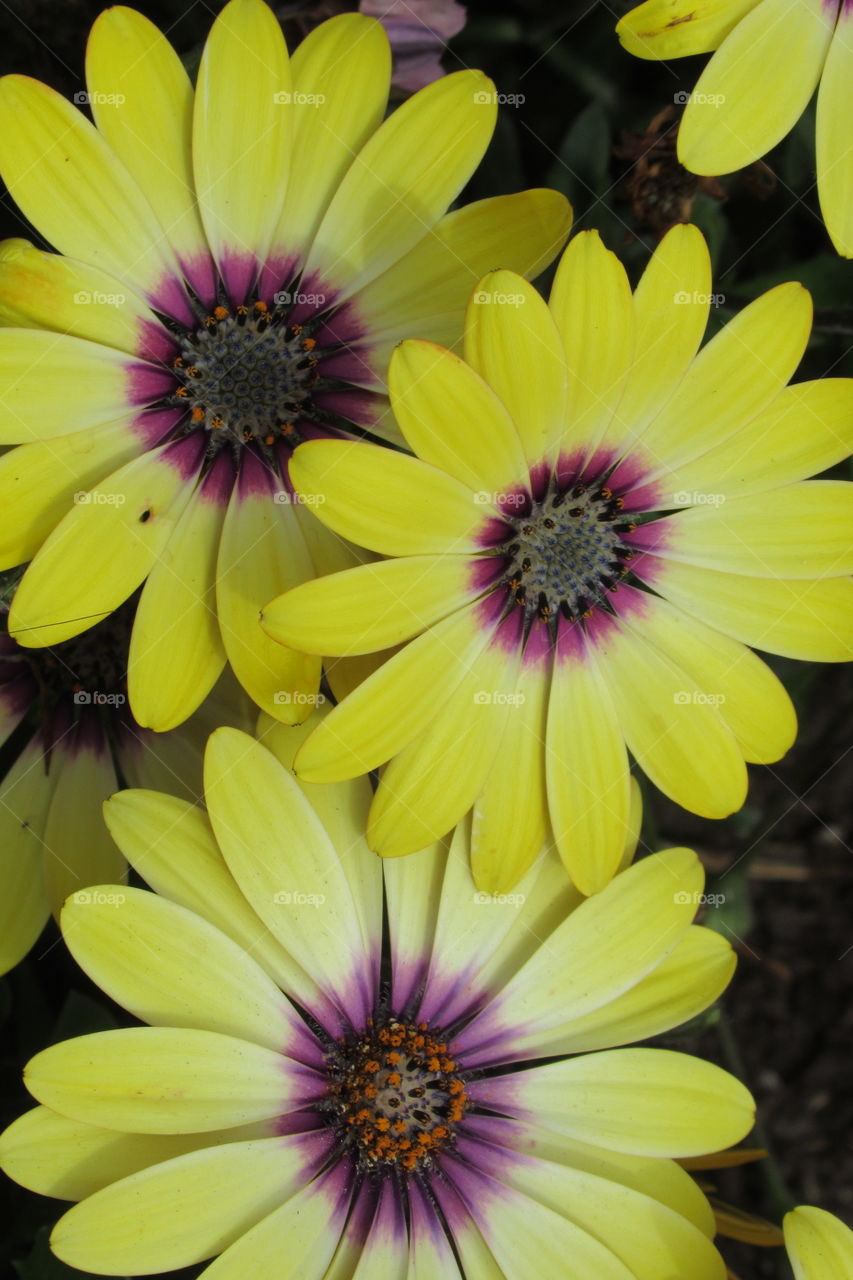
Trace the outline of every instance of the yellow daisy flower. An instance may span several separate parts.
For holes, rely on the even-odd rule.
[[[630,804],[628,750],[659,790],[698,815],[718,819],[740,808],[747,791],[746,761],[775,762],[795,739],[795,713],[781,682],[745,645],[820,662],[848,658],[853,638],[853,551],[853,486],[835,481],[800,482],[848,454],[853,436],[853,380],[829,379],[786,387],[809,340],[811,300],[800,284],[785,284],[758,298],[699,351],[712,296],[708,252],[699,230],[682,224],[662,241],[633,296],[624,269],[592,231],[575,238],[562,258],[548,305],[521,277],[501,270],[484,278],[468,309],[464,360],[429,342],[405,342],[395,354],[390,374],[393,407],[415,458],[361,443],[317,441],[299,447],[290,470],[297,489],[334,531],[390,558],[299,587],[267,605],[262,623],[274,638],[317,654],[360,653],[411,640],[342,702],[302,748],[296,767],[311,782],[350,777],[388,762],[370,812],[370,845],[385,856],[411,853],[446,831],[473,806],[474,877],[482,889],[503,891],[524,874],[551,828],[567,868],[583,893],[601,890],[618,866]]]
[[[124,6],[108,9],[94,24],[87,51],[87,97],[96,125],[51,89],[22,75],[0,81],[0,171],[20,209],[59,254],[14,239],[0,249],[0,444],[22,444],[0,460],[0,489],[7,517],[0,545],[0,568],[34,559],[11,606],[10,630],[27,647],[60,643],[111,612],[144,582],[130,649],[129,696],[138,722],[161,731],[178,725],[202,701],[228,660],[248,693],[271,714],[286,719],[307,714],[319,682],[319,660],[283,650],[260,631],[257,611],[273,595],[318,573],[357,563],[355,555],[293,500],[287,467],[294,442],[318,436],[387,431],[383,374],[393,344],[412,332],[457,340],[468,293],[479,276],[498,260],[534,274],[551,260],[565,239],[569,214],[565,198],[544,189],[489,200],[446,214],[482,157],[494,128],[497,95],[483,73],[463,70],[424,88],[384,121],[390,74],[389,43],[378,20],[344,14],[313,30],[289,61],[279,22],[263,0],[230,0],[213,23],[194,91],[175,51],[148,20]]]
[[[786,1247],[796,1280],[848,1280],[853,1274],[853,1231],[839,1219],[825,1210],[810,1206],[799,1206],[785,1216],[783,1227]]]
[[[688,170],[701,175],[717,175],[743,168],[768,152],[790,132],[817,89],[817,190],[826,227],[839,254],[853,257],[853,151],[849,123],[853,107],[853,5],[844,0],[646,0],[619,20],[616,30],[624,47],[639,58],[663,60],[715,51],[687,102],[678,137],[678,157]]]
[[[6,634],[6,612],[0,614],[0,741],[13,761],[0,785],[0,973],[5,973],[23,958],[39,936],[51,912],[57,916],[67,895],[89,884],[125,878],[126,863],[104,825],[100,804],[120,786],[169,787],[194,800],[201,790],[203,743],[213,727],[226,723],[248,725],[251,705],[233,681],[224,676],[207,702],[184,726],[161,736],[139,726],[128,709],[126,668],[134,604],[128,603],[83,635],[41,650],[24,649]]]
[[[366,778],[334,788],[299,787],[288,767],[303,730],[278,726],[268,738],[277,754],[231,728],[212,735],[205,762],[207,812],[154,792],[124,792],[107,803],[109,829],[156,893],[104,884],[63,909],[64,937],[79,963],[109,995],[150,1026],[104,1032],[53,1045],[29,1062],[25,1081],[41,1105],[18,1119],[0,1139],[0,1158],[9,1175],[40,1193],[80,1201],[55,1225],[51,1247],[66,1263],[98,1274],[152,1274],[218,1257],[203,1274],[211,1280],[330,1280],[334,1277],[563,1277],[569,1256],[574,1280],[659,1280],[664,1274],[723,1280],[726,1268],[713,1244],[713,1213],[695,1182],[672,1159],[738,1141],[752,1125],[753,1099],[740,1083],[717,1066],[672,1050],[615,1047],[663,1031],[708,1006],[730,978],[735,959],[727,941],[691,922],[704,877],[696,855],[682,848],[644,859],[593,900],[580,900],[553,855],[542,858],[509,902],[477,895],[468,867],[465,829],[409,864],[383,863],[368,851],[362,830],[370,792]]]

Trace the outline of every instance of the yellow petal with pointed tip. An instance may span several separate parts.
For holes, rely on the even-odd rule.
[[[678,136],[678,159],[687,169],[700,174],[730,173],[757,160],[784,138],[803,113],[817,85],[822,70],[836,18],[836,10],[819,0],[761,0],[728,35],[699,79],[685,109]]]
[[[838,253],[853,258],[853,157],[851,153],[850,136],[845,124],[850,108],[850,85],[853,72],[853,14],[849,6],[840,6],[837,23],[821,78],[817,101],[816,159],[820,205],[828,232]]]
[[[106,739],[93,743],[73,744],[54,765],[58,774],[44,830],[44,877],[52,912],[58,917],[62,904],[69,894],[94,883],[123,881],[126,877],[126,864],[105,826],[101,812],[101,804],[116,788],[116,771]]]
[[[35,1055],[25,1069],[25,1084],[37,1100],[71,1118],[127,1132],[168,1133],[201,1132],[276,1116],[287,1110],[303,1088],[281,1054],[243,1040],[205,1030],[164,1027],[142,1027],[96,1033],[61,1042]]]
[[[93,116],[99,130],[149,200],[168,240],[186,270],[209,254],[194,192],[191,154],[193,98],[193,87],[177,53],[156,27],[140,13],[119,4],[100,14],[92,27],[86,50],[86,76]]]
[[[480,72],[466,70],[443,76],[414,95],[388,117],[357,154],[338,187],[319,226],[303,273],[306,280],[315,275],[334,286],[338,299],[348,297],[399,258],[423,237],[457,196],[482,157],[494,128],[497,111],[493,83]]]
[[[377,446],[359,442],[326,439],[306,442],[295,451],[290,470],[292,480],[303,500],[313,503],[318,516],[329,528],[359,544],[384,555],[412,555],[442,552],[469,552],[476,549],[475,534],[485,519],[485,508],[476,502],[474,492],[459,481],[418,459]]]
[[[142,581],[169,540],[192,490],[192,480],[174,460],[173,446],[165,445],[130,462],[84,495],[50,535],[27,570],[11,605],[8,628],[20,644],[32,647],[58,643],[82,632],[117,608]]]
[[[494,391],[507,409],[516,427],[525,455],[530,463],[538,462],[556,442],[561,432],[566,402],[566,368],[560,334],[547,305],[539,293],[520,276],[508,270],[497,270],[484,277],[473,294],[466,313],[464,349],[466,360]]]
[[[31,78],[15,75],[0,80],[0,171],[14,200],[37,229],[59,252],[94,266],[129,283],[152,302],[162,298],[165,289],[175,288],[180,272],[159,224],[141,189],[95,127],[60,94]]]
[[[799,1206],[785,1216],[783,1223],[785,1242],[796,1280],[847,1280],[853,1267],[853,1231],[838,1218],[824,1210],[810,1206]]]
[[[230,0],[216,18],[204,48],[198,74],[193,118],[192,159],[200,213],[209,245],[233,296],[242,294],[251,286],[255,267],[268,253],[279,218],[288,179],[291,151],[293,106],[288,56],[280,23],[270,8],[259,0]]]

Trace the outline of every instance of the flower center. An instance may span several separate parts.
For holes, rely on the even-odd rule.
[[[468,1107],[468,1099],[463,1080],[438,1033],[430,1033],[427,1023],[404,1023],[393,1019],[383,1026],[342,1041],[329,1057],[328,1108],[341,1139],[354,1148],[360,1164],[366,1167],[393,1166],[409,1171],[428,1168],[436,1155],[453,1141],[454,1128]]]
[[[36,689],[36,699],[41,722],[47,724],[62,707],[73,705],[75,712],[84,707],[122,708],[127,702],[127,665],[131,630],[135,607],[135,596],[114,613],[80,635],[52,646],[40,649],[23,648],[8,638],[4,657],[19,663],[29,672]]]
[[[621,516],[623,500],[606,485],[578,482],[568,487],[558,484],[552,476],[547,494],[522,515],[508,518],[512,531],[504,541],[509,562],[504,582],[525,612],[526,621],[555,619],[559,610],[568,620],[589,616],[597,605],[612,611],[607,596],[616,590],[634,553],[621,537],[636,527]]]
[[[318,379],[314,339],[305,335],[301,325],[287,325],[284,307],[269,308],[260,300],[252,307],[238,306],[233,315],[226,307],[217,306],[198,330],[181,338],[181,354],[172,362],[178,383],[171,402],[189,409],[191,423],[212,433],[216,450],[227,441],[242,444],[256,440],[271,447],[281,436],[293,439],[294,424]]]

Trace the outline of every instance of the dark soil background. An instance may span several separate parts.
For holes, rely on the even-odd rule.
[[[708,892],[725,896],[704,920],[730,937],[740,956],[739,969],[722,1006],[667,1042],[715,1058],[742,1076],[760,1102],[760,1126],[749,1142],[769,1148],[770,1159],[714,1178],[724,1199],[776,1221],[796,1202],[818,1203],[853,1223],[853,861],[850,750],[853,693],[847,670],[772,660],[801,712],[801,737],[784,762],[754,771],[748,804],[738,816],[723,823],[700,822],[650,792],[642,844],[648,851],[682,843],[697,847],[709,871]],[[476,198],[529,186],[554,185],[572,199],[579,227],[596,227],[636,278],[660,235],[675,221],[694,220],[709,239],[715,266],[715,289],[726,296],[711,322],[722,323],[757,293],[782,280],[799,279],[812,290],[816,306],[815,332],[798,378],[853,373],[853,264],[835,257],[818,215],[814,189],[813,108],[765,162],[725,179],[698,181],[676,165],[673,138],[679,92],[692,88],[705,58],[661,64],[639,62],[620,50],[613,28],[626,2],[559,3],[552,0],[482,0],[469,6],[469,21],[444,54],[445,67],[480,66],[493,76],[500,92],[524,100],[502,108],[494,143],[465,197]],[[0,983],[0,1124],[28,1105],[19,1075],[25,1058],[51,1042],[127,1020],[74,968],[52,925],[28,959]],[[46,80],[69,96],[81,88],[86,31],[102,5],[99,0],[0,0],[0,72],[21,72]],[[0,1187],[0,1274],[25,1280],[58,1280],[80,1275],[51,1258],[45,1239],[58,1207],[5,1182]],[[162,27],[192,68],[220,0],[144,0],[137,6]],[[726,1254],[741,1280],[788,1280],[791,1274],[781,1250],[731,1246]],[[292,42],[317,19],[355,3],[307,1],[278,7]],[[6,195],[0,202],[0,236],[33,236]]]

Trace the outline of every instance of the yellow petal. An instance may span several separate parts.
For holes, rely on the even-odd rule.
[[[691,1055],[659,1049],[631,1048],[585,1055],[514,1075],[507,1091],[511,1106],[557,1132],[603,1148],[650,1157],[677,1157],[703,1152],[717,1143],[729,1145],[741,1140],[754,1124],[755,1103],[746,1088],[725,1070]]]
[[[546,721],[550,679],[550,662],[533,664],[522,659],[514,689],[515,701],[507,718],[499,749],[474,807],[471,840],[471,869],[477,888],[486,894],[499,895],[508,893],[527,871],[545,843],[550,819],[546,791],[545,749]]]
[[[718,506],[696,506],[679,512],[666,521],[667,536],[664,555],[679,562],[754,577],[802,579],[841,576],[853,572],[853,484],[841,481],[806,481],[774,491],[728,501]]]
[[[59,252],[92,265],[128,283],[157,307],[189,319],[188,303],[178,285],[179,270],[156,217],[133,178],[94,126],[61,95],[35,80],[18,75],[5,77],[0,84],[0,170],[12,197],[35,227]]]
[[[784,388],[768,407],[721,443],[684,462],[665,476],[665,492],[660,502],[661,507],[701,504],[719,505],[725,500],[780,487],[816,475],[843,460],[853,449],[853,382],[848,379],[824,378],[816,381],[800,383]]]
[[[845,257],[853,257],[853,155],[851,151],[849,132],[844,125],[850,109],[850,86],[853,69],[853,14],[848,6],[840,6],[837,23],[821,78],[817,101],[816,161],[821,212],[836,250]]]
[[[386,858],[416,852],[445,834],[470,809],[483,786],[501,742],[507,722],[518,709],[516,683],[520,651],[506,653],[497,645],[486,649],[469,668],[427,728],[398,754],[384,770],[368,819],[368,839],[370,846]]]
[[[571,241],[557,269],[549,304],[564,344],[568,381],[563,447],[566,451],[581,448],[589,455],[607,435],[611,420],[620,400],[631,365],[635,341],[634,309],[626,270],[612,252],[605,249],[597,232],[581,232]]]
[[[382,447],[359,442],[325,439],[305,443],[295,451],[290,470],[291,478],[302,499],[313,504],[320,519],[332,530],[371,550],[388,555],[412,555],[445,552],[469,552],[476,549],[475,534],[486,518],[485,507],[475,501],[476,495],[460,481],[417,459]]]
[[[297,179],[289,185],[273,245],[282,257],[304,254],[336,190],[355,156],[383,120],[390,85],[391,63],[389,41],[380,22],[349,12],[320,23],[300,42],[292,58],[293,146],[291,164]]]
[[[371,653],[404,642],[470,601],[478,593],[470,563],[461,557],[436,556],[414,556],[368,564],[307,582],[276,598],[263,609],[262,628],[279,642],[307,652],[330,655]]]
[[[67,895],[93,883],[122,881],[126,875],[126,864],[108,832],[101,813],[101,804],[116,787],[116,773],[108,743],[100,735],[96,741],[75,743],[53,764],[58,775],[44,831],[44,877],[51,909],[57,917]]]
[[[617,709],[629,751],[656,786],[677,803],[704,817],[724,817],[740,808],[747,794],[747,774],[742,752],[716,705],[693,695],[693,683],[687,673],[644,636],[642,618],[637,622],[622,618],[618,627],[611,628],[596,644],[600,667]]]
[[[242,303],[271,244],[279,218],[288,179],[291,151],[292,120],[291,81],[287,51],[279,20],[262,0],[230,0],[217,16],[204,48],[199,68],[193,117],[192,154],[196,191],[207,240],[233,299]]]
[[[309,781],[333,781],[365,773],[383,763],[423,731],[453,692],[487,644],[488,636],[471,609],[454,613],[411,642],[367,679],[315,730],[296,757],[297,774]]]
[[[640,446],[650,468],[673,467],[723,442],[766,407],[794,374],[808,342],[812,317],[811,296],[797,283],[788,283],[773,288],[743,309],[702,349],[659,414],[653,418],[640,437]]]
[[[0,323],[6,326],[41,329],[69,335],[132,355],[156,361],[172,348],[169,335],[148,306],[123,282],[92,266],[37,249],[26,240],[13,239],[0,242]]]
[[[144,1274],[167,1271],[207,1259],[241,1238],[252,1226],[297,1191],[307,1174],[308,1160],[298,1140],[268,1138],[255,1141],[229,1143],[188,1153],[143,1170],[104,1188],[73,1208],[60,1219],[51,1235],[51,1248],[67,1264],[103,1275],[129,1269]]]
[[[302,1038],[292,1006],[249,954],[197,914],[154,894],[125,886],[120,892],[110,893],[110,885],[95,885],[70,897],[62,912],[62,931],[74,959],[104,992],[142,1021],[156,1026],[187,1027],[219,1032],[282,1052],[291,1052]]]
[[[156,26],[140,13],[124,6],[115,6],[100,14],[92,27],[86,50],[86,73],[90,105],[97,128],[148,199],[186,274],[205,301],[212,300],[213,279],[209,263],[209,253],[195,197],[191,156],[193,87],[178,55]]]
[[[227,660],[217,617],[215,594],[218,550],[226,497],[219,488],[214,469],[196,489],[176,525],[175,530],[146,580],[135,615],[128,662],[128,689],[131,709],[138,724],[162,732],[176,727],[195,711],[216,683]]]
[[[358,311],[370,336],[373,366],[384,376],[392,351],[403,337],[427,339],[446,346],[458,345],[468,300],[477,283],[497,262],[531,280],[540,274],[558,253],[570,229],[572,210],[563,196],[549,189],[536,189],[470,203],[445,215],[408,253],[359,292]]]
[[[58,643],[82,632],[117,608],[141,582],[164,549],[191,494],[195,455],[181,442],[177,445],[164,445],[126,464],[82,498],[56,527],[30,565],[13,600],[9,617],[9,630],[21,644],[34,647]]]
[[[853,1231],[838,1218],[824,1210],[810,1206],[799,1206],[784,1217],[783,1226],[786,1245],[796,1280],[846,1280],[853,1267]]]
[[[656,588],[687,611],[749,645],[786,656],[821,662],[850,660],[853,655],[853,580],[841,578],[818,581],[769,578],[747,578],[666,559],[657,561]]]
[[[705,332],[712,293],[711,261],[704,235],[693,225],[678,224],[670,229],[655,250],[637,286],[633,299],[636,338],[633,357],[613,428],[612,443],[619,444],[617,427],[622,429],[625,444],[638,437],[674,392],[697,352]]]
[[[493,390],[506,407],[514,423],[527,459],[532,463],[537,463],[560,436],[566,402],[566,370],[560,333],[546,304],[539,293],[520,276],[510,271],[492,271],[480,282],[469,303],[465,323],[465,359]]]
[[[14,444],[60,437],[83,428],[91,429],[116,420],[120,415],[133,416],[133,380],[151,368],[131,360],[122,352],[74,337],[40,330],[0,328],[0,375],[3,391],[0,401],[3,425],[0,431],[0,444]]]
[[[497,113],[493,85],[481,72],[466,70],[442,77],[415,94],[392,113],[356,155],[336,191],[318,229],[304,269],[304,279],[316,277],[334,286],[338,299],[349,296],[388,267],[422,238],[457,196],[482,157],[492,133]]]
[[[514,485],[527,484],[528,470],[517,431],[508,410],[488,384],[465,362],[444,348],[422,341],[407,341],[395,350],[389,370],[389,386],[394,414],[410,448],[420,459],[450,474],[472,489],[487,491],[477,495],[491,502]]]
[[[7,972],[21,960],[39,936],[49,916],[50,911],[43,875],[42,838],[52,792],[56,782],[56,773],[49,774],[41,745],[33,742],[26,746],[9,770],[0,788],[0,974]]]
[[[126,464],[142,450],[143,442],[128,426],[125,420],[93,430],[89,427],[49,441],[40,441],[20,446],[0,457],[0,488],[4,495],[4,519],[0,536],[0,563],[6,568],[30,560],[55,527],[70,509],[75,495],[89,492],[104,476]]]
[[[703,174],[727,173],[754,162],[782,140],[803,113],[818,83],[835,23],[836,11],[819,0],[805,0],[793,6],[789,0],[761,0],[728,35],[699,79],[686,108],[678,135],[678,159],[692,172]]]
[[[739,21],[757,4],[760,0],[704,0],[700,7],[692,0],[647,0],[621,18],[615,30],[627,51],[644,59],[667,59],[714,50]]]
[[[280,501],[285,491],[276,487],[276,480],[258,462],[244,462],[225,515],[216,568],[216,604],[223,645],[235,675],[252,699],[272,716],[290,722],[308,717],[318,694],[321,672],[320,660],[277,644],[260,627],[260,612],[270,599],[313,576],[313,568],[292,504]]]
[[[608,691],[606,679],[592,655],[560,654],[558,649],[549,702],[546,753],[549,813],[557,847],[574,884],[586,895],[603,890],[617,870],[625,848],[630,805],[628,759],[617,711]]]
[[[127,1132],[172,1133],[202,1132],[280,1115],[304,1095],[304,1086],[280,1054],[243,1040],[205,1030],[164,1027],[141,1027],[97,1033],[58,1043],[33,1057],[25,1070],[25,1083],[37,1100],[71,1118]]]

